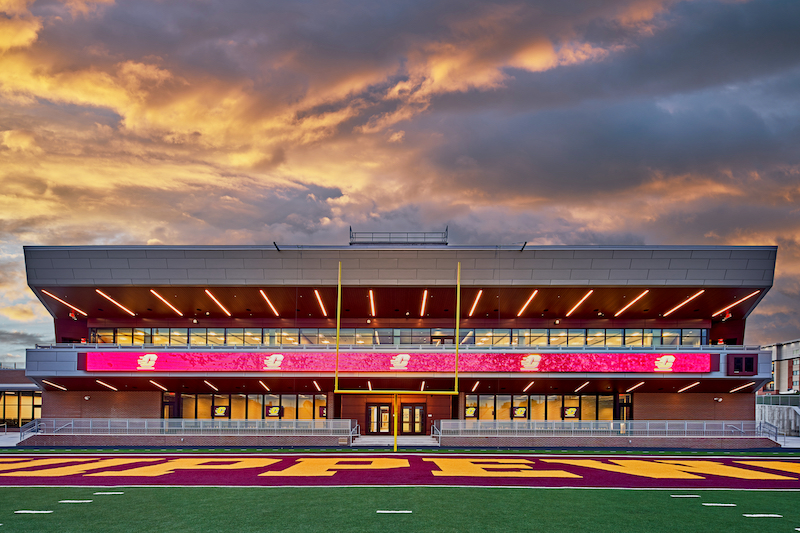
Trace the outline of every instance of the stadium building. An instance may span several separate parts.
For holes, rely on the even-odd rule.
[[[777,247],[757,246],[464,246],[447,244],[447,233],[352,233],[349,246],[127,246],[25,247],[28,284],[54,319],[56,344],[28,349],[25,374],[42,388],[42,418],[293,420],[348,419],[357,421],[362,434],[390,434],[392,418],[397,410],[401,435],[426,435],[436,420],[558,421],[635,420],[755,420],[755,391],[771,378],[771,352],[744,345],[745,320],[772,286]],[[337,342],[337,289],[341,264],[341,308]],[[414,391],[418,394],[400,394],[397,406],[392,400],[394,391]]]

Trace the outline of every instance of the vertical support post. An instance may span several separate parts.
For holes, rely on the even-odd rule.
[[[455,372],[454,391],[459,392],[458,381],[458,369],[459,357],[460,335],[460,316],[461,294],[460,288],[461,268],[461,263],[460,260],[457,264],[457,276],[456,313],[455,336]]]
[[[398,394],[393,394],[393,403],[392,407],[393,411],[393,424],[394,442],[393,451],[397,452],[398,423],[399,409]]]
[[[340,260],[338,266],[337,296],[336,323],[336,352],[335,375],[335,380],[334,391],[339,391],[338,380],[339,349],[340,341],[341,308],[342,290],[341,279],[342,265]]]

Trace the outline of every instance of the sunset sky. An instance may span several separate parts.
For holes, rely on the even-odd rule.
[[[709,1],[629,0],[476,1],[468,0],[138,1],[0,0],[0,361],[24,361],[24,347],[53,340],[53,322],[25,284],[22,245],[161,244],[347,244],[349,226],[361,231],[449,230],[453,244],[604,244],[779,245],[775,285],[748,321],[747,343],[768,343],[800,338],[800,3],[796,0]]]

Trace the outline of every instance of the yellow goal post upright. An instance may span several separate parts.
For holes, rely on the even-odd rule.
[[[341,319],[342,288],[342,264],[339,260],[338,269],[337,294],[336,323],[336,350],[334,394],[393,394],[392,404],[393,412],[393,427],[394,443],[393,450],[397,453],[397,440],[398,432],[397,422],[399,414],[399,394],[414,395],[442,395],[455,396],[459,394],[458,368],[459,360],[460,318],[461,296],[460,286],[461,268],[461,263],[457,262],[456,289],[455,343],[455,365],[454,386],[453,390],[441,391],[407,390],[358,390],[340,389],[338,380],[339,366],[340,333]]]

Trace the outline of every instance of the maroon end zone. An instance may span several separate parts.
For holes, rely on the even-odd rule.
[[[0,457],[0,486],[145,486],[159,485],[182,486],[341,486],[360,485],[389,486],[514,486],[537,487],[736,489],[781,489],[800,490],[800,460],[758,457],[694,457],[522,455],[380,455],[190,455],[50,455]]]

